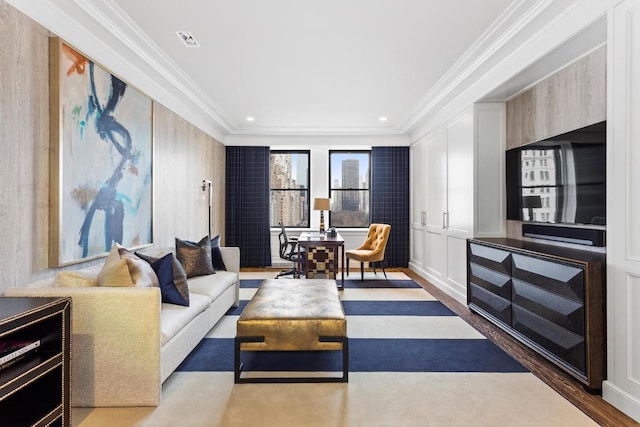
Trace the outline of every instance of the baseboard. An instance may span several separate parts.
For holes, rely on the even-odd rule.
[[[602,385],[602,396],[604,400],[619,410],[640,423],[640,398],[633,396],[610,381],[609,380],[605,380]]]
[[[466,288],[464,293],[460,292],[460,291],[450,284],[434,276],[428,272],[421,268],[410,262],[409,265],[409,269],[417,274],[423,278],[454,299],[461,304],[465,306],[467,305],[467,301]]]

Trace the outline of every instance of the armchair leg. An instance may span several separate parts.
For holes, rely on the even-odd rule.
[[[387,279],[386,270],[385,272],[384,265],[384,261],[380,261],[380,266],[384,274],[385,278],[386,279]]]
[[[364,280],[364,262],[361,261],[360,270],[361,268],[361,280]]]
[[[347,256],[345,263],[346,261],[346,275],[349,276],[349,259]]]

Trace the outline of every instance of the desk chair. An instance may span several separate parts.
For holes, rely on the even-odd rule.
[[[294,237],[289,238],[286,233],[286,229],[282,223],[280,223],[281,231],[279,234],[279,254],[280,258],[294,263],[292,269],[286,270],[279,273],[276,277],[276,279],[282,276],[288,276],[293,275],[295,279],[300,277],[297,267],[298,263],[298,239]],[[304,252],[301,252],[301,256],[304,258]]]
[[[347,277],[349,274],[349,259],[360,260],[361,280],[364,280],[364,262],[368,262],[373,268],[374,274],[377,274],[375,268],[376,264],[380,265],[384,274],[385,278],[387,278],[384,268],[384,255],[390,232],[391,225],[387,224],[371,224],[369,228],[368,236],[363,244],[358,248],[344,251],[347,259],[346,264]]]

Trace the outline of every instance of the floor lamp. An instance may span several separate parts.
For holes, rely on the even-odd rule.
[[[208,180],[203,180],[201,185],[202,197],[202,201],[208,205],[208,231],[207,235],[211,238],[211,227],[212,205],[212,181]]]

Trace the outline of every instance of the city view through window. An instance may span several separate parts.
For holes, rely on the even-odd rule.
[[[332,209],[330,213],[330,225],[337,227],[369,227],[369,198],[370,176],[370,151],[349,152],[333,151],[330,154],[330,197],[332,201]]]
[[[310,155],[309,151],[272,151],[270,163],[270,225],[275,228],[281,223],[286,227],[308,228],[310,224],[310,191],[309,187]],[[370,151],[349,152],[343,151],[331,151],[330,156],[330,197],[332,201],[332,207],[329,218],[329,225],[339,227],[369,227]]]
[[[310,156],[308,151],[290,152],[272,151],[270,162],[270,226],[275,227],[281,223],[286,227],[309,227],[309,166]]]

